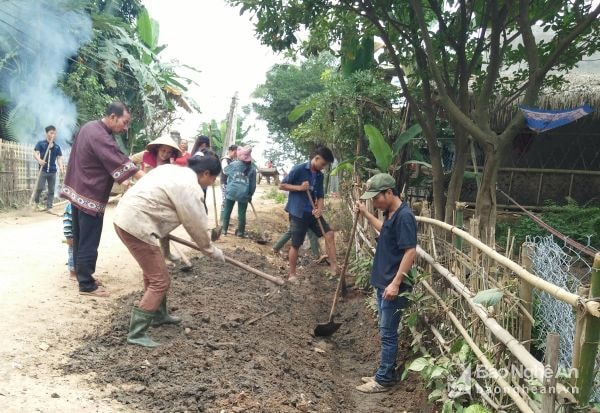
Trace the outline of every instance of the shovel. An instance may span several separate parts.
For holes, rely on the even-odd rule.
[[[252,202],[250,202],[250,205],[253,212],[255,218],[260,228],[264,228],[261,224],[260,220],[257,214],[254,206]],[[258,235],[262,236],[261,237],[261,239],[257,239],[256,242],[259,244],[264,245],[268,243],[263,230],[263,233]]]
[[[328,337],[337,331],[342,324],[334,322],[333,317],[339,294],[345,284],[345,274],[348,266],[350,253],[352,246],[352,242],[349,242],[349,245],[346,251],[342,270],[333,299],[333,301],[329,316],[329,319],[327,323],[319,324],[314,328],[314,335],[317,337]],[[360,212],[356,212],[351,233],[350,240],[354,238],[356,230]]]

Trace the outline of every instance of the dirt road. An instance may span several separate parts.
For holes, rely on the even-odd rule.
[[[364,304],[364,295],[354,292],[341,304],[338,319],[345,323],[330,340],[316,340],[310,333],[316,322],[326,319],[335,282],[321,275],[327,267],[307,266],[303,270],[312,281],[296,286],[275,287],[234,267],[218,265],[204,257],[194,258],[194,270],[189,273],[173,272],[173,282],[169,299],[174,312],[183,318],[182,326],[151,329],[151,335],[164,346],[151,350],[125,344],[125,337],[131,305],[141,297],[141,273],[112,230],[112,209],[107,213],[99,255],[97,274],[112,293],[111,299],[92,299],[78,295],[75,283],[69,281],[66,264],[66,245],[62,243],[62,222],[60,217],[46,214],[28,216],[0,215],[0,231],[3,247],[0,251],[0,297],[3,332],[0,336],[0,412],[40,412],[239,411],[273,412],[296,411],[384,412],[393,411],[426,411],[426,394],[417,378],[413,376],[389,394],[365,396],[353,390],[361,376],[372,374],[377,360],[377,333],[374,319]],[[270,247],[258,245],[251,240],[228,236],[219,243],[228,254],[274,275],[284,275],[286,266],[283,261],[269,253]],[[281,207],[257,195],[254,199],[263,223],[259,229],[249,215],[250,228],[262,233],[266,228],[274,237],[288,225]],[[185,236],[181,228],[175,233]]]

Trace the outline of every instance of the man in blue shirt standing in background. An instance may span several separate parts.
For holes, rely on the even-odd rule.
[[[360,212],[380,234],[378,240],[371,275],[371,285],[376,289],[381,347],[381,358],[379,367],[374,377],[362,377],[363,384],[355,388],[363,393],[377,393],[387,391],[396,381],[396,359],[398,347],[398,330],[402,313],[407,304],[407,297],[399,295],[412,288],[408,277],[416,256],[417,237],[416,232],[417,227],[415,217],[410,207],[399,198],[394,178],[388,174],[382,173],[375,175],[367,181],[367,191],[361,196],[362,200],[371,199],[375,208],[384,212],[384,221],[381,221],[367,210],[364,203],[357,201],[355,210]]]
[[[50,210],[53,206],[54,192],[56,184],[56,180],[57,164],[60,169],[60,172],[64,174],[65,171],[62,162],[62,152],[60,146],[54,142],[56,135],[56,128],[50,125],[45,128],[46,135],[46,139],[39,141],[34,148],[34,157],[40,166],[40,175],[37,186],[34,199],[35,203],[39,204],[41,194],[47,182],[48,186],[48,194],[46,202],[46,210]]]
[[[324,202],[323,174],[321,171],[333,162],[334,158],[330,149],[324,146],[317,146],[311,155],[310,161],[294,166],[278,188],[290,192],[286,209],[290,216],[290,227],[292,234],[292,245],[289,252],[289,281],[298,282],[296,271],[299,247],[303,244],[306,233],[310,228],[318,237],[324,236],[330,265],[331,276],[335,276],[337,272],[336,252],[334,234],[322,216],[323,212]],[[314,210],[308,197],[307,190],[309,190],[315,205]],[[321,222],[325,233],[323,234],[317,220]]]

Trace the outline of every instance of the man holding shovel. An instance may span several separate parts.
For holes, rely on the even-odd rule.
[[[364,203],[357,201],[355,211],[361,213],[380,234],[378,240],[371,275],[371,285],[376,289],[380,339],[381,343],[381,358],[379,367],[374,377],[362,377],[363,384],[355,388],[363,393],[377,393],[387,391],[396,382],[396,360],[398,345],[398,329],[402,313],[407,304],[407,298],[400,295],[411,288],[407,273],[411,270],[416,254],[417,237],[416,232],[416,220],[410,207],[399,198],[394,178],[388,174],[381,173],[373,176],[367,182],[367,190],[361,197],[362,201],[371,199],[375,208],[384,212],[384,222],[380,220],[368,211]]]
[[[65,171],[62,161],[62,152],[60,146],[55,143],[56,129],[54,126],[50,125],[45,128],[46,139],[38,142],[34,149],[34,157],[40,166],[40,176],[39,176],[34,199],[35,204],[38,205],[40,200],[40,196],[47,182],[48,189],[48,194],[46,202],[46,210],[50,210],[53,207],[54,193],[56,182],[57,165],[63,175]]]
[[[330,264],[331,275],[335,277],[337,271],[336,252],[334,234],[322,216],[324,204],[323,174],[321,171],[334,160],[331,150],[324,146],[317,146],[311,155],[310,161],[294,166],[278,188],[290,192],[286,209],[290,216],[290,222],[292,245],[289,252],[289,281],[294,282],[298,281],[296,270],[298,257],[298,250],[304,241],[306,233],[310,229],[319,237],[324,236]]]

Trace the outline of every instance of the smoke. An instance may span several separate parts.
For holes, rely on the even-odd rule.
[[[0,52],[5,52],[5,58],[0,57],[0,92],[10,102],[12,110],[8,117],[8,128],[17,140],[23,143],[33,143],[45,137],[44,127],[54,125],[57,129],[57,141],[64,146],[65,140],[70,140],[75,129],[77,116],[76,108],[72,101],[57,88],[57,82],[64,73],[69,58],[75,56],[79,47],[91,38],[92,26],[90,17],[83,11],[79,0],[0,0]]]

